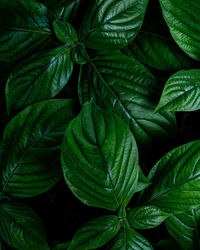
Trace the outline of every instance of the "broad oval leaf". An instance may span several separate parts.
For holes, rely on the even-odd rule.
[[[154,228],[158,226],[169,217],[169,214],[166,213],[160,210],[159,208],[155,206],[149,205],[150,206],[145,206],[137,207],[133,209],[128,213],[127,218],[130,225],[132,227],[136,229],[149,229]]]
[[[124,203],[127,204],[131,198],[136,188],[138,177],[138,153],[135,140],[128,126],[118,117],[113,114],[113,113],[102,110],[92,103],[84,106],[78,117],[71,122],[67,129],[62,146],[62,166],[65,179],[69,187],[76,196],[84,203],[88,205],[107,209],[115,211]]]
[[[149,203],[155,205],[165,211],[171,213],[178,213],[193,209],[199,206],[200,202],[200,141],[197,140],[174,149],[161,158],[156,164],[151,171],[149,175],[149,178],[153,184],[147,189],[146,198],[146,203]]]
[[[82,67],[79,79],[79,95],[80,103],[83,104],[89,101],[91,97],[100,105],[111,110],[122,118],[130,127],[134,135],[139,146],[143,148],[148,148],[160,140],[168,139],[170,135],[175,134],[176,128],[176,123],[174,114],[170,112],[163,112],[156,114],[152,114],[156,106],[156,100],[159,99],[157,82],[154,76],[140,63],[134,59],[120,53],[111,54],[107,53],[100,53],[93,61]]]
[[[68,249],[71,250],[77,249],[76,250],[96,249],[102,246],[103,246],[109,241],[117,234],[120,229],[120,222],[117,216],[103,216],[88,222],[81,227],[76,233],[73,238],[71,244]]]
[[[136,36],[140,29],[142,25],[148,1],[149,0],[131,0],[127,1],[121,0],[97,0],[95,1],[91,1],[89,8],[88,8],[82,23],[79,34],[80,40],[89,48],[101,50],[101,49],[106,50],[120,49],[124,47]]]
[[[199,209],[194,209],[190,211],[183,213],[170,216],[165,222],[165,224],[169,233],[178,243],[182,248],[183,249],[199,249],[200,247],[200,233],[199,229],[200,221],[200,209],[198,208]]]
[[[37,103],[30,106],[25,109],[18,114],[9,122],[4,131],[0,159],[1,159],[0,178],[0,191],[12,197],[31,197],[42,193],[53,187],[60,178],[61,174],[59,170],[60,164],[60,146],[64,133],[69,122],[75,115],[74,101],[70,100],[65,100],[59,99],[57,100],[50,100]]]
[[[71,48],[66,46],[62,46],[57,48],[46,51],[35,55],[24,61],[19,65],[15,69],[10,75],[7,82],[6,89],[6,97],[8,113],[12,111],[21,109],[26,106],[35,102],[53,97],[59,93],[68,81],[72,73],[73,69],[73,63],[71,59],[70,54]]]
[[[13,61],[22,57],[29,55],[37,49],[41,49],[49,45],[53,40],[49,22],[46,16],[47,14],[47,8],[42,4],[36,1],[32,0],[20,0],[10,1],[4,0],[0,2],[0,34],[1,32],[0,40],[0,59],[7,61]]]
[[[6,202],[0,203],[0,235],[7,244],[13,247],[18,249],[29,250],[39,250],[37,249],[46,250],[50,249],[47,244],[45,230],[41,220],[37,214],[29,207],[21,203],[17,203],[12,201],[13,202]]]
[[[179,111],[194,111],[200,109],[199,97],[200,95],[200,70],[198,69],[193,69],[191,70],[182,70],[172,75],[168,80],[165,86],[159,103],[157,107],[156,108],[155,112],[162,110]]]
[[[142,30],[138,35],[128,46],[124,51],[126,53],[131,56],[133,56],[138,60],[143,63],[151,67],[164,71],[170,72],[174,72],[181,69],[185,69],[193,67],[194,62],[176,45],[174,41],[166,36],[166,37],[153,32]]]
[[[162,9],[163,15],[172,35],[174,39],[181,49],[185,51],[188,55],[197,60],[200,61],[200,39],[199,35],[200,29],[200,19],[199,10],[200,0],[191,1],[179,0],[173,1],[175,0],[160,0],[160,4]]]
[[[122,250],[152,250],[153,248],[147,239],[135,231],[131,229],[122,228],[117,236],[116,236],[107,249],[108,250],[117,250],[115,249]]]

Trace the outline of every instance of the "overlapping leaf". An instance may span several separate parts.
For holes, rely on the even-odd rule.
[[[6,243],[13,247],[17,249],[30,250],[30,249],[35,250],[41,249],[42,250],[48,250],[50,249],[47,244],[46,239],[45,230],[41,220],[37,214],[29,207],[23,204],[19,203],[5,201],[0,203],[0,235]]]
[[[92,96],[96,102],[108,109],[110,109],[122,118],[129,125],[133,132],[138,144],[147,147],[161,138],[163,139],[175,133],[176,125],[174,114],[169,112],[163,112],[156,114],[152,114],[156,105],[156,100],[158,99],[157,86],[157,82],[153,75],[141,64],[133,58],[132,59],[120,53],[111,54],[105,53],[101,53],[90,63],[82,67],[79,80],[79,97],[82,104],[87,102]]]
[[[121,0],[99,0],[95,1],[91,1],[89,8],[87,10],[80,29],[79,36],[81,40],[87,47],[95,49],[111,50],[116,49],[120,49],[126,46],[137,34],[143,22],[145,12],[148,0],[131,0],[127,1]]]
[[[117,210],[122,204],[127,204],[131,198],[136,188],[138,177],[138,154],[135,140],[129,128],[124,121],[110,112],[99,109],[95,104],[91,103],[85,106],[84,106],[78,117],[73,120],[68,127],[65,135],[62,147],[62,165],[65,179],[72,192],[84,203],[91,206],[105,208],[111,210]]]
[[[25,1],[27,0],[18,0],[12,1],[2,0],[0,3],[0,34],[1,32],[0,41],[0,59],[7,61],[14,61],[14,60],[28,55],[37,49],[41,49],[49,45],[52,41],[52,34],[49,22],[47,18],[47,8],[42,4],[33,0]]]
[[[71,48],[66,46],[62,46],[57,48],[42,52],[31,57],[24,61],[19,65],[15,69],[10,75],[7,82],[6,89],[6,94],[7,108],[9,113],[14,110],[18,110],[26,106],[35,102],[53,97],[59,93],[68,81],[72,73],[73,69],[73,63],[70,57],[70,52]]]
[[[60,179],[60,144],[66,128],[70,120],[75,116],[74,103],[70,100],[63,100],[52,100],[40,102],[32,105],[28,107],[18,114],[9,122],[4,131],[0,153],[1,151],[0,160],[1,164],[0,171],[0,191],[12,197],[29,197],[43,193],[53,186]]]

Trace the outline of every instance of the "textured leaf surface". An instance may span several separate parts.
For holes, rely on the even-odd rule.
[[[191,68],[194,63],[175,43],[174,41],[167,37],[151,32],[147,32],[142,30],[138,35],[128,46],[125,50],[126,54],[134,56],[138,60],[143,63],[154,68],[164,71],[174,72],[181,69]]]
[[[118,232],[120,228],[120,222],[117,216],[103,216],[88,222],[79,229],[73,238],[72,241],[71,245],[69,246],[69,250],[74,250],[74,249],[78,250],[89,249],[96,249],[104,245],[115,236]]]
[[[167,82],[165,86],[159,103],[156,109],[156,111],[162,110],[179,111],[192,111],[200,109],[200,70],[196,69],[192,69],[194,70],[182,70],[172,75]]]
[[[153,249],[153,248],[147,239],[146,239],[141,235],[133,230],[124,228],[122,229],[121,229],[119,233],[112,242],[107,249],[108,250],[117,250],[115,249],[122,250],[148,250]]]
[[[86,13],[80,29],[79,36],[81,40],[87,47],[95,49],[111,50],[115,49],[119,49],[125,47],[137,34],[143,22],[145,12],[148,0],[131,0],[127,1],[121,0],[99,0],[95,1],[91,1],[90,5]]]
[[[37,250],[39,249],[44,250],[48,250],[50,249],[47,244],[46,239],[45,230],[43,224],[39,217],[32,209],[25,205],[21,203],[9,202],[0,203],[0,235],[6,243],[15,248],[19,249],[28,250],[32,249],[33,250]]]
[[[20,109],[26,106],[35,102],[53,97],[60,92],[62,88],[66,85],[72,73],[73,69],[73,63],[70,57],[70,47],[62,46],[57,48],[46,51],[35,55],[24,61],[18,66],[15,69],[11,74],[8,79],[6,87],[6,96],[7,106],[8,112]]]
[[[106,208],[110,210],[117,210],[123,202],[127,204],[134,192],[137,184],[138,176],[138,155],[136,143],[130,130],[126,123],[112,113],[100,109],[92,103],[84,106],[78,117],[73,120],[68,127],[65,135],[62,147],[62,165],[65,179],[72,192],[84,203],[91,206]]]
[[[128,214],[128,221],[130,225],[131,226],[136,229],[150,229],[158,226],[165,220],[169,217],[169,214],[166,213],[160,210],[158,207],[150,205],[151,206],[145,206],[137,207],[131,210]]]
[[[162,9],[163,15],[172,35],[174,39],[177,43],[188,55],[197,60],[200,61],[200,38],[199,34],[200,30],[200,19],[199,10],[200,0],[191,1],[179,0],[173,1],[175,0],[160,0],[161,7]]]
[[[7,61],[12,61],[21,57],[28,55],[37,49],[41,49],[45,46],[48,46],[52,41],[52,34],[48,20],[46,16],[47,12],[46,7],[42,4],[33,0],[25,1],[27,0],[20,0],[10,1],[4,0],[0,2],[0,34],[1,32],[0,41],[0,59]]]
[[[0,191],[13,197],[28,197],[40,194],[46,191],[54,185],[60,179],[60,173],[59,169],[60,165],[60,144],[69,121],[75,116],[74,103],[70,100],[63,100],[52,100],[40,102],[32,105],[28,107],[18,114],[9,122],[4,131],[1,154],[0,185]]]
[[[199,249],[200,247],[200,233],[199,229],[200,221],[200,209],[195,209],[194,210],[183,213],[170,216],[166,221],[165,224],[169,233],[179,244],[183,249]]]
[[[200,202],[200,150],[199,152],[200,145],[200,141],[195,141],[179,147],[171,151],[158,161],[154,167],[151,171],[149,177],[151,180],[152,184],[149,189],[148,196],[148,202],[157,206],[163,210],[168,212],[177,213],[183,212],[199,206]]]
[[[92,96],[95,101],[101,105],[106,107],[106,109],[110,109],[118,115],[129,124],[138,144],[146,148],[157,140],[168,138],[170,134],[174,134],[176,130],[176,125],[174,114],[169,112],[163,112],[156,114],[152,114],[156,105],[156,100],[158,99],[157,86],[157,82],[153,75],[141,64],[137,61],[120,53],[111,54],[105,53],[101,53],[96,59],[82,68],[79,80],[79,97],[82,104],[87,102]]]

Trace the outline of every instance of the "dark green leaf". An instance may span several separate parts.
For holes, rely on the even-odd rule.
[[[92,103],[84,106],[78,117],[73,120],[68,127],[65,135],[62,147],[62,165],[65,179],[72,192],[84,203],[90,206],[105,208],[111,210],[117,210],[121,205],[123,203],[127,204],[131,198],[136,188],[138,177],[138,154],[135,140],[129,128],[126,123],[112,113],[107,111],[101,110]]]
[[[56,245],[56,247],[52,249],[55,250],[68,250],[69,245],[70,247],[71,241],[68,242],[64,243],[63,243]]]
[[[145,189],[149,186],[151,185],[151,183],[144,174],[141,169],[140,167],[139,169],[139,174],[138,181],[137,185],[136,190],[135,192],[139,192]]]
[[[0,203],[0,235],[7,244],[18,249],[29,250],[48,250],[50,249],[47,244],[46,239],[45,230],[42,222],[39,217],[32,209],[25,205],[21,203],[9,202]]]
[[[79,80],[79,96],[81,104],[88,102],[92,96],[98,104],[110,109],[122,118],[130,127],[139,145],[145,148],[152,147],[152,145],[157,140],[167,138],[176,131],[176,123],[174,114],[169,112],[162,112],[158,114],[152,114],[156,106],[156,100],[158,99],[157,86],[157,82],[153,75],[141,64],[134,59],[119,53],[112,54],[104,53],[100,53],[96,58],[88,64],[82,67]]]
[[[192,70],[182,70],[172,75],[167,82],[165,86],[159,103],[155,111],[156,112],[161,110],[180,111],[192,111],[200,109],[199,97],[200,95],[200,83],[199,85],[200,77],[200,70],[198,69],[194,69]]]
[[[166,221],[165,224],[169,233],[178,243],[182,248],[183,249],[199,249],[200,247],[200,209],[195,209],[194,210],[183,213],[170,216]]]
[[[126,46],[137,34],[142,25],[148,1],[149,0],[131,0],[127,1],[121,0],[97,0],[95,1],[91,1],[89,7],[86,12],[85,17],[82,23],[79,34],[80,40],[88,47],[94,49],[100,49],[107,50],[120,49]]]
[[[108,250],[137,250],[151,250],[153,249],[151,245],[148,241],[147,239],[146,239],[141,235],[135,231],[131,229],[122,228],[119,233],[112,242],[107,249]]]
[[[151,171],[149,177],[152,183],[153,183],[147,191],[147,197],[148,203],[154,204],[162,209],[162,210],[173,213],[178,213],[190,210],[199,206],[200,202],[200,141],[195,141],[176,148],[168,153],[158,161],[154,167]]]
[[[102,246],[103,246],[117,234],[120,228],[120,222],[117,216],[103,216],[88,222],[79,229],[73,238],[72,242],[68,249],[71,250],[79,250],[96,249]]]
[[[73,26],[65,21],[61,21],[57,19],[53,23],[54,32],[55,32],[57,38],[62,42],[67,44],[71,44],[77,41],[78,40],[77,33]]]
[[[156,206],[148,205],[150,206],[145,206],[137,207],[131,210],[128,214],[128,221],[131,227],[135,228],[136,229],[150,229],[158,226],[165,220],[169,217],[169,214],[166,213],[162,211],[157,207]]]
[[[162,250],[170,250],[168,249],[173,250],[181,250],[179,246],[178,245],[175,240],[168,238],[170,239],[161,240],[156,244],[155,245],[155,249]]]
[[[173,72],[181,69],[188,68],[192,67],[194,63],[190,58],[186,56],[183,52],[174,42],[174,41],[167,37],[162,36],[155,33],[145,31],[141,31],[138,35],[135,40],[131,42],[125,50],[126,54],[132,55],[138,60],[143,63],[147,65],[163,71]]]
[[[4,131],[1,155],[0,184],[0,191],[13,197],[29,197],[37,195],[46,191],[52,187],[60,179],[60,173],[59,169],[60,165],[60,144],[66,128],[70,120],[75,116],[74,103],[70,100],[58,100],[52,100],[40,102],[32,105],[28,107],[18,114],[9,122]]]
[[[173,1],[175,0],[160,0],[162,11],[166,22],[174,39],[180,47],[182,49],[190,56],[196,60],[200,61],[200,38],[199,34],[200,28],[200,19],[199,10],[200,0],[191,1],[179,0]]]
[[[41,49],[49,45],[52,41],[52,34],[48,20],[46,16],[47,12],[46,7],[42,4],[33,0],[18,0],[12,1],[2,0],[0,3],[0,34],[1,32],[0,41],[0,59],[7,61],[13,61],[20,58],[28,55],[37,49]]]
[[[35,55],[22,62],[20,65],[16,67],[9,77],[7,82],[6,91],[7,108],[9,113],[13,110],[17,110],[35,102],[53,97],[59,93],[68,81],[72,73],[73,69],[73,63],[70,56],[70,52],[71,48],[66,46],[62,46],[57,48],[46,51]]]
[[[85,46],[82,44],[81,43],[77,44],[72,50],[72,54],[71,52],[72,59],[75,63],[80,64],[85,64],[90,61],[90,57],[89,59]]]

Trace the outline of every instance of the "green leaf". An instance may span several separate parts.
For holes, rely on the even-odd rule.
[[[157,107],[156,108],[155,112],[162,110],[179,111],[192,111],[200,109],[199,99],[200,91],[200,70],[198,69],[194,69],[192,70],[182,70],[172,75],[168,80],[165,86],[159,103]]]
[[[48,10],[50,13],[51,19],[54,20],[57,18],[64,21],[69,21],[71,24],[77,17],[77,15],[81,1],[82,0],[44,0],[45,3],[48,8]]]
[[[155,245],[156,248],[154,249],[163,250],[170,250],[168,249],[173,250],[181,250],[179,246],[176,242],[176,241],[170,238],[169,239],[161,240],[156,244]]]
[[[127,1],[121,0],[98,0],[94,1],[91,1],[88,9],[87,10],[80,29],[79,36],[81,41],[89,48],[101,50],[107,50],[120,49],[124,47],[136,36],[140,29],[142,25],[148,1],[149,0],[131,0]]]
[[[107,249],[108,250],[137,250],[148,250],[153,249],[151,245],[148,241],[147,239],[146,239],[141,235],[135,231],[131,229],[122,228],[119,233],[112,242]]]
[[[136,229],[149,229],[154,228],[158,226],[169,217],[169,214],[166,213],[162,211],[157,207],[156,206],[148,205],[150,206],[145,206],[137,207],[131,210],[128,214],[128,221],[131,227],[135,228]]]
[[[55,32],[57,38],[62,42],[67,44],[71,44],[77,41],[78,40],[77,33],[73,26],[65,21],[61,21],[57,19],[53,23],[54,32]]]
[[[65,180],[72,191],[82,202],[88,205],[107,209],[115,211],[124,203],[127,204],[131,198],[136,188],[138,177],[138,153],[135,140],[129,128],[124,121],[110,112],[102,110],[92,103],[84,106],[78,117],[73,120],[68,127],[65,135],[62,147],[62,164]]]
[[[56,247],[52,249],[54,250],[68,250],[69,245],[70,247],[71,241],[63,243],[56,245]]]
[[[73,100],[65,100],[60,99],[56,100],[50,100],[37,103],[28,107],[15,116],[8,124],[5,129],[3,135],[1,159],[0,178],[0,191],[12,197],[31,197],[42,193],[53,187],[60,178],[60,173],[59,169],[60,165],[60,146],[64,132],[70,120],[75,116],[74,105]]]
[[[48,250],[50,249],[47,244],[46,239],[45,230],[41,220],[37,214],[29,207],[21,203],[9,202],[0,203],[0,235],[6,243],[13,247],[18,249],[29,250],[37,250],[39,249],[44,250]]]
[[[7,108],[9,113],[14,110],[19,110],[26,106],[35,102],[53,97],[59,93],[68,81],[72,73],[73,69],[73,63],[70,56],[70,52],[71,48],[66,46],[62,46],[57,48],[46,51],[35,55],[29,58],[16,67],[14,71],[9,76],[6,87],[6,94]]]
[[[198,208],[199,209],[194,209],[190,211],[183,213],[170,216],[165,222],[165,224],[169,233],[177,242],[182,248],[183,249],[199,249],[200,247],[200,233],[199,229],[200,221],[200,209]]]
[[[96,249],[102,246],[103,246],[115,236],[118,232],[120,228],[120,222],[117,216],[103,216],[88,222],[81,227],[76,233],[72,240],[71,244],[68,249],[71,250],[77,249],[76,250]]]
[[[200,38],[199,34],[200,28],[200,19],[199,10],[200,0],[191,1],[179,0],[173,1],[175,0],[160,0],[160,4],[162,9],[163,15],[173,37],[176,42],[180,47],[186,53],[193,58],[200,61]]]
[[[124,55],[121,53],[100,53],[93,61],[82,67],[79,79],[79,98],[81,104],[87,103],[91,97],[101,106],[111,110],[123,119],[130,127],[134,135],[139,146],[146,148],[152,147],[153,143],[155,144],[162,138],[161,140],[168,139],[170,135],[174,134],[176,130],[176,123],[174,114],[170,112],[163,112],[156,114],[152,114],[156,106],[156,101],[159,97],[157,90],[158,88],[158,83],[154,76],[140,63],[134,59]]]
[[[137,185],[136,190],[135,192],[139,192],[147,188],[147,187],[151,185],[151,183],[144,174],[141,169],[142,168],[139,168],[139,172],[138,181]]]
[[[52,41],[52,33],[50,27],[49,22],[46,16],[47,14],[47,8],[42,4],[33,0],[18,0],[12,1],[2,0],[0,3],[0,34],[1,32],[0,41],[0,59],[7,61],[13,61],[15,60],[31,54],[34,51],[48,46]]]
[[[197,140],[174,149],[161,158],[156,164],[151,171],[149,175],[149,178],[153,184],[147,189],[146,198],[146,202],[157,206],[163,210],[170,213],[178,213],[193,209],[200,205],[200,150],[199,152],[200,145],[200,141]]]
[[[78,44],[72,49],[72,54],[71,52],[72,59],[75,63],[83,65],[81,64],[85,64],[90,61],[90,57],[89,59],[88,54],[84,45],[85,44],[80,43]]]
[[[174,72],[181,69],[187,68],[191,68],[194,64],[192,60],[177,46],[173,40],[167,37],[159,35],[155,33],[142,30],[138,35],[135,40],[132,41],[124,51],[129,55],[134,57],[141,62],[151,67],[164,71]]]

